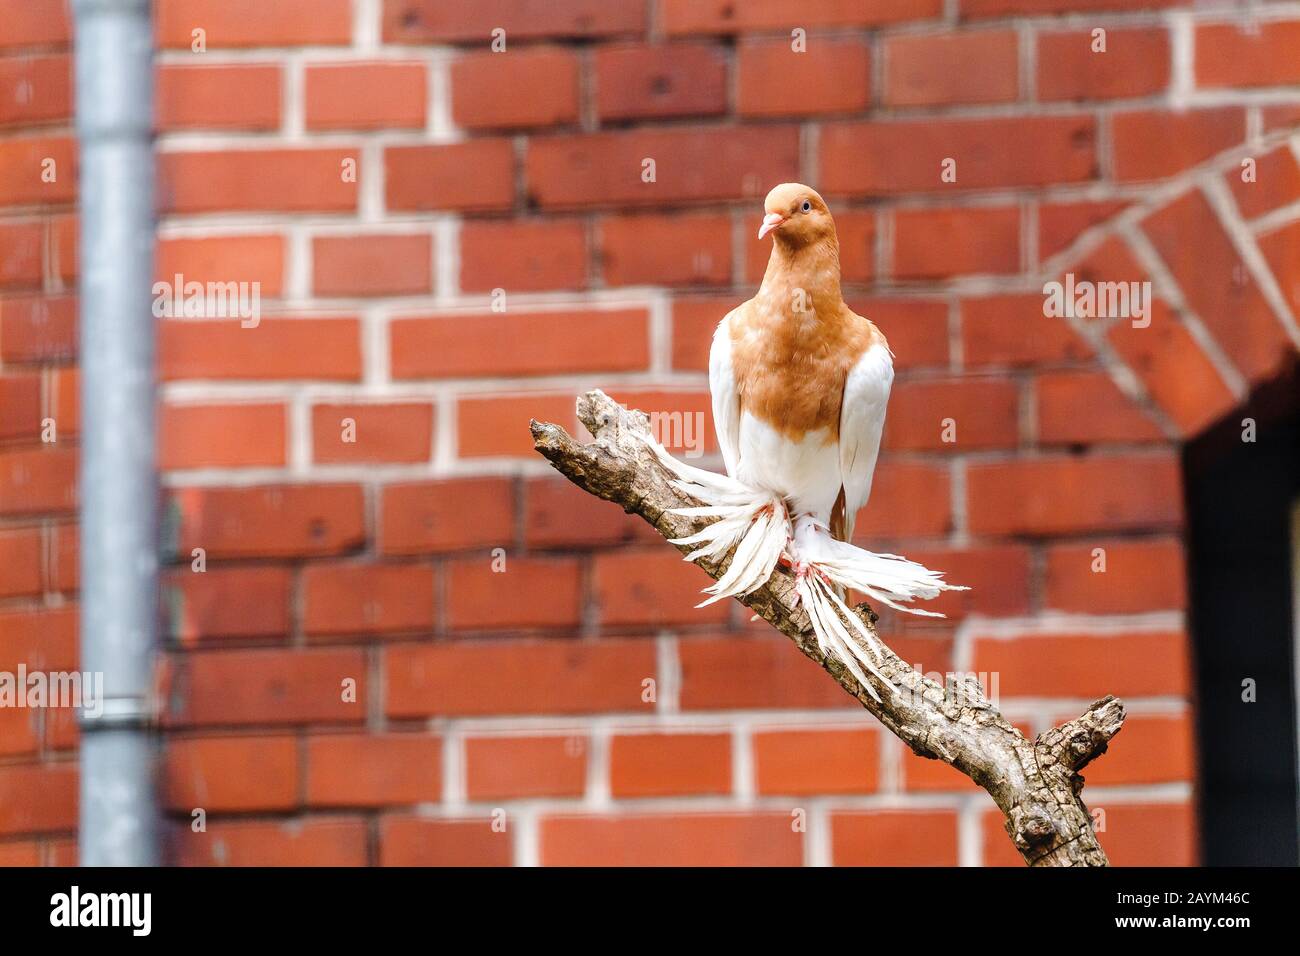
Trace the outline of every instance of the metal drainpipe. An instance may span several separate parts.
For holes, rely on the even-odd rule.
[[[79,856],[85,866],[150,866],[160,862],[153,681],[158,615],[158,508],[155,463],[154,319],[152,312],[154,210],[152,22],[149,0],[74,0],[77,128],[80,152],[80,336],[82,432],[79,487],[81,500],[81,670],[103,674],[103,716],[81,715]]]

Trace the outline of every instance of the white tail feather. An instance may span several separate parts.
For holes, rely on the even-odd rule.
[[[672,509],[670,513],[685,516],[718,518],[700,531],[671,543],[682,545],[701,545],[686,556],[686,560],[719,560],[734,548],[733,558],[724,575],[704,591],[712,596],[697,606],[702,607],[729,596],[745,596],[766,583],[783,554],[796,569],[796,593],[807,612],[822,653],[841,662],[876,701],[881,700],[865,674],[870,673],[883,684],[897,690],[876,666],[885,660],[883,645],[841,598],[836,589],[853,590],[897,610],[922,616],[945,617],[940,613],[898,603],[937,597],[943,591],[968,589],[944,582],[941,574],[898,555],[873,553],[833,538],[824,524],[801,517],[801,530],[797,535],[783,497],[773,492],[754,488],[733,478],[686,465],[671,456],[656,440],[645,438],[662,463],[677,476],[676,488],[706,503],[702,506]]]

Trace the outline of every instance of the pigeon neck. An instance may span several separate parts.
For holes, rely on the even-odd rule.
[[[773,250],[759,292],[760,296],[771,297],[787,303],[801,293],[808,301],[808,305],[819,312],[825,309],[833,309],[842,303],[838,241],[833,235],[804,245],[792,246],[778,239],[773,245]]]

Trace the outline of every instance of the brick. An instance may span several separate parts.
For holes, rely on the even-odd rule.
[[[356,318],[263,318],[255,327],[243,328],[240,322],[229,320],[165,320],[159,324],[158,351],[159,376],[165,381],[189,379],[255,380],[314,380],[359,381],[361,377],[360,326]]]
[[[729,613],[728,602],[721,602],[699,609],[694,606],[708,596],[699,592],[712,581],[692,564],[684,561],[673,551],[658,548],[651,550],[630,550],[597,555],[593,567],[593,599],[600,622],[605,627],[656,627],[674,624],[706,624],[724,621]]]
[[[455,867],[510,866],[513,858],[511,829],[497,830],[492,820],[453,820],[387,815],[382,818],[380,826],[379,862],[381,866],[450,866]]]
[[[78,610],[74,604],[53,609],[11,610],[0,612],[0,670],[14,672],[19,663],[26,663],[30,670],[75,670],[78,666]]]
[[[1194,731],[1191,713],[1185,712],[1177,715],[1131,714],[1125,721],[1122,734],[1115,737],[1108,745],[1105,757],[1090,764],[1087,779],[1090,786],[1097,786],[1191,782],[1195,779]],[[1061,721],[1072,719],[1063,715]]]
[[[674,298],[672,302],[672,365],[674,369],[701,371],[707,370],[709,353],[713,336],[721,320],[738,304],[733,297],[721,296]]]
[[[52,215],[49,220],[49,247],[47,251],[47,270],[69,286],[74,285],[79,272],[79,218],[75,215]]]
[[[1041,0],[959,0],[959,15],[965,18],[982,18],[1024,14],[1028,15],[1073,12],[1085,7],[1089,12],[1105,10],[1132,10],[1135,5],[1129,0]],[[1140,0],[1143,8],[1155,9],[1177,5],[1180,0]]]
[[[339,64],[308,65],[305,71],[305,124],[311,130],[362,129],[420,129],[426,125],[427,71],[423,63],[383,61]]]
[[[1173,311],[1163,301],[1148,302],[1150,325],[1136,328],[1130,322],[1119,322],[1108,331],[1107,337],[1119,356],[1135,372],[1155,401],[1185,436],[1191,437],[1235,407],[1237,400],[1211,361]]]
[[[1080,370],[1044,373],[1035,379],[1034,394],[1039,442],[1046,445],[1080,445],[1119,442],[1158,442],[1165,438],[1160,429],[1133,400],[1123,393],[1107,373],[1101,371]]]
[[[1020,270],[1020,212],[1017,206],[1002,207],[976,207],[952,209],[926,209],[898,210],[894,212],[893,272],[899,279],[939,278],[957,275],[990,273],[1013,274]]]
[[[73,358],[77,351],[77,317],[76,298],[69,296],[33,296],[29,297],[7,297],[0,301],[0,359],[7,363],[63,362]]]
[[[517,40],[548,38],[589,38],[641,34],[645,27],[645,0],[634,0],[613,4],[595,0],[572,0],[540,7],[528,0],[489,0],[471,5],[451,6],[437,0],[383,0],[383,37],[386,42],[424,44],[432,42],[477,43],[488,44],[492,29],[499,27],[505,30],[510,44]]]
[[[1015,383],[1004,379],[961,379],[905,381],[892,387],[883,443],[887,449],[951,451],[1015,447],[1018,440],[1018,390]],[[954,426],[951,434],[955,441],[945,442],[943,438],[950,421]]]
[[[798,53],[793,50],[787,36],[776,40],[760,40],[740,43],[737,54],[738,92],[736,108],[740,115],[748,117],[792,116],[857,112],[866,108],[870,101],[871,66],[868,43],[864,39],[811,37],[806,40],[806,48]]]
[[[260,297],[277,297],[282,293],[285,268],[285,245],[283,236],[271,234],[252,235],[186,237],[167,237],[159,240],[156,249],[155,280],[175,283],[175,275],[181,274],[186,282],[247,282],[260,284]]]
[[[0,290],[39,290],[43,282],[43,255],[45,244],[45,225],[39,221],[0,223]]]
[[[46,401],[51,417],[55,420],[57,437],[64,438],[77,435],[80,431],[80,374],[78,369],[72,368],[52,370],[46,381]]]
[[[1019,92],[1018,41],[1015,31],[1001,30],[928,35],[890,36],[883,45],[885,63],[883,101],[888,106],[926,106],[968,103],[1002,103],[1016,101]]]
[[[514,151],[510,139],[483,138],[457,144],[390,147],[384,150],[386,205],[390,211],[448,210],[473,212],[510,209],[514,199]]]
[[[724,51],[714,46],[676,43],[665,45],[616,45],[599,47],[594,51],[595,108],[600,121],[682,117],[701,117],[724,114],[727,109],[727,66]]]
[[[212,467],[280,467],[286,463],[287,410],[284,404],[242,404],[164,405],[160,409],[158,465],[165,470]]]
[[[1183,609],[1186,605],[1186,576],[1182,546],[1177,538],[1101,539],[1079,544],[1061,544],[1050,547],[1047,552],[1044,604],[1050,608],[1082,613],[1139,613],[1160,609]],[[1093,570],[1098,561],[1094,549],[1104,550],[1104,570]]]
[[[170,638],[183,644],[193,644],[215,638],[287,638],[290,630],[289,606],[292,580],[291,572],[287,568],[266,566],[246,567],[210,567],[202,572],[195,572],[190,565],[170,571],[165,575],[163,593]]]
[[[366,865],[368,826],[363,818],[314,818],[308,817],[282,821],[228,820],[210,821],[205,833],[193,833],[188,826],[173,829],[169,844],[173,864],[182,866],[291,867],[333,867]]]
[[[1138,97],[1157,94],[1168,88],[1171,78],[1171,56],[1168,30],[1154,27],[1141,27],[1130,29],[1106,29],[1104,51],[1094,52],[1092,31],[1041,32],[1036,36],[1037,80],[1036,90],[1039,100],[1099,100]]]
[[[1283,296],[1289,301],[1293,312],[1300,312],[1300,224],[1294,222],[1258,238],[1259,246],[1273,272]]]
[[[1062,697],[1094,699],[1109,693],[1124,697],[1183,695],[1188,691],[1188,637],[1181,632],[1085,633],[1045,633],[1006,638],[984,636],[974,631],[971,669],[979,673],[998,673],[1002,697]]]
[[[894,366],[897,371],[923,367],[947,367],[949,362],[948,341],[949,307],[945,301],[910,298],[886,299],[877,298],[861,299],[850,298],[848,304],[856,313],[873,321],[885,335],[894,356]]]
[[[663,27],[669,35],[692,33],[788,32],[792,25],[790,8],[777,0],[748,0],[742,5],[725,0],[665,0],[660,9]],[[866,5],[845,0],[815,0],[800,7],[797,19],[799,25],[807,29],[855,26],[876,26],[909,20],[935,18],[942,12],[942,0],[883,0]]]
[[[5,23],[5,31],[0,36],[0,49],[23,47],[67,46],[71,36],[71,9],[67,0],[0,0],[0,21]]]
[[[686,215],[640,215],[604,218],[600,223],[598,250],[606,283],[611,286],[634,285],[727,285],[731,277],[731,218],[724,214],[690,214]]]
[[[1300,162],[1286,143],[1259,157],[1251,157],[1255,163],[1252,182],[1244,180],[1247,171],[1239,165],[1224,174],[1224,180],[1233,192],[1239,210],[1245,219],[1252,219],[1300,200]]]
[[[1114,176],[1121,181],[1140,181],[1166,178],[1196,165],[1245,140],[1245,113],[1240,107],[1224,107],[1171,113],[1163,110],[1144,110],[1113,114],[1111,119]]]
[[[1261,116],[1265,132],[1272,132],[1282,128],[1292,127],[1300,123],[1300,104],[1292,103],[1286,103],[1261,107]]]
[[[1182,289],[1189,304],[1224,350],[1253,384],[1269,377],[1289,360],[1295,349],[1205,198],[1193,190],[1150,216],[1141,224]],[[1187,236],[1197,236],[1195,244],[1185,241]]]
[[[982,790],[969,777],[940,760],[917,755],[905,746],[901,751],[902,770],[901,786],[908,792],[926,793],[933,792],[957,792],[974,793]],[[1032,739],[1033,733],[1027,735]]]
[[[192,548],[203,547],[209,559],[216,557],[294,557],[343,553],[361,546],[365,536],[362,489],[357,485],[287,485],[281,484],[244,487],[196,487],[171,489],[169,502],[170,518],[176,522],[176,553],[188,561]]]
[[[681,667],[680,706],[685,711],[772,709],[802,709],[846,706],[850,701],[820,667],[804,657],[783,636],[765,634],[756,636],[683,637],[676,643]]]
[[[306,742],[306,802],[313,807],[363,808],[439,801],[441,797],[441,742],[439,738],[418,734],[350,734],[346,735],[310,735]]]
[[[450,66],[452,119],[457,126],[467,129],[523,128],[573,124],[578,120],[578,59],[572,52],[557,48],[509,49],[505,55],[492,52],[472,53],[457,58]]]
[[[484,557],[455,560],[446,565],[446,587],[448,595],[447,622],[452,630],[559,628],[576,628],[580,622],[580,569],[577,560],[549,558],[508,557],[499,571],[495,558]]]
[[[76,829],[78,822],[78,767],[71,763],[38,765],[14,765],[0,767],[0,835],[70,832]]]
[[[247,211],[272,212],[343,212],[356,210],[361,159],[359,150],[298,148],[294,149],[240,149],[236,150],[165,152],[158,155],[158,193],[160,210],[166,214]],[[347,175],[352,163],[356,166],[356,176]]]
[[[879,738],[875,731],[856,730],[792,730],[756,731],[752,738],[755,769],[755,782],[758,793],[766,795],[814,795],[834,793],[870,793],[878,788]]]
[[[380,550],[386,554],[422,554],[471,548],[508,547],[515,539],[513,484],[508,479],[484,477],[387,484],[383,487],[380,511]]]
[[[1030,560],[1028,548],[1016,545],[985,545],[960,547],[908,549],[907,557],[925,566],[942,572],[949,583],[967,586],[972,590],[961,592],[945,592],[935,599],[923,602],[924,609],[944,614],[955,621],[972,614],[982,614],[992,617],[1018,616],[1030,611]]]
[[[1012,118],[904,120],[826,123],[820,139],[820,185],[823,193],[874,196],[898,193],[1033,186],[1087,181],[1097,176],[1096,130],[1093,118],[1083,115]],[[941,182],[942,163],[949,158],[956,160],[956,183]]]
[[[75,199],[78,176],[78,157],[74,140],[67,136],[25,137],[0,140],[0,168],[7,172],[0,180],[0,207],[9,206],[44,205],[67,203]],[[47,171],[53,173],[53,179],[48,178]]]
[[[586,787],[588,741],[584,735],[565,736],[486,736],[468,737],[465,741],[466,796],[472,801],[542,797],[581,797]]]
[[[7,841],[0,844],[0,865],[7,868],[26,867],[36,867],[41,865],[41,845],[40,841]]]
[[[892,461],[887,460],[878,465],[873,481],[871,498],[867,506],[860,511],[856,520],[854,541],[868,546],[883,539],[944,535],[952,528],[951,507],[951,484],[948,468],[927,463]]]
[[[297,741],[292,736],[243,736],[233,737],[169,738],[163,758],[162,803],[168,810],[187,815],[201,807],[206,813],[293,810],[297,805],[300,772]]]
[[[838,866],[955,866],[957,862],[957,814],[951,811],[841,811],[830,814],[832,863]]]
[[[664,390],[660,391],[614,389],[609,392],[613,399],[629,408],[642,410],[647,414],[651,431],[666,448],[680,457],[688,460],[717,452],[716,432],[712,419],[712,406],[710,396],[702,391]]]
[[[51,514],[72,512],[77,506],[77,453],[75,449],[46,448],[23,449],[0,452],[0,516]]]
[[[319,463],[399,462],[418,463],[431,461],[435,411],[428,402],[381,403],[312,405],[312,442],[313,460]]]
[[[42,376],[36,372],[26,373],[0,373],[0,441],[8,440],[34,442],[41,438],[43,429],[42,386]]]
[[[610,742],[609,762],[610,792],[618,798],[730,793],[732,788],[731,737],[726,733],[643,733],[639,734],[615,734]]]
[[[456,410],[457,422],[458,456],[462,458],[499,457],[533,458],[536,454],[529,428],[530,419],[558,424],[573,433],[577,426],[573,394],[517,394],[458,398]]]
[[[802,834],[793,831],[790,814],[782,812],[754,812],[750,813],[641,814],[612,817],[580,816],[547,816],[540,821],[540,849],[542,866],[797,866],[802,864]]]
[[[559,289],[581,289],[587,286],[587,245],[585,224],[577,219],[547,221],[469,222],[462,225],[460,236],[460,288],[467,292],[485,292],[499,288],[505,289],[507,293]]]
[[[1296,51],[1300,46],[1300,23],[1294,20],[1260,21],[1249,20],[1243,23],[1199,24],[1195,36],[1195,71],[1197,87],[1229,87],[1288,86],[1300,83],[1300,65],[1297,61]]]
[[[0,126],[19,125],[26,127],[70,119],[72,115],[72,61],[70,55],[28,55],[0,60]]]
[[[1098,803],[1094,797],[1087,802],[1099,831],[1098,836],[1113,866],[1194,866],[1197,862],[1196,817],[1187,803],[1135,804],[1110,802]],[[1024,866],[1023,860],[1007,836],[1004,826],[1005,819],[999,811],[989,811],[983,818],[984,866]],[[1104,758],[1091,766],[1097,768]]]
[[[57,592],[69,592],[77,590],[79,586],[79,530],[76,524],[64,524],[50,526],[49,566],[47,570],[47,589]]]
[[[1105,822],[1106,828],[1101,838],[1113,866],[1197,866],[1197,820],[1192,808],[1188,803],[1136,805],[1115,803],[1101,806],[1106,813]]]
[[[798,171],[798,129],[793,126],[765,126],[761,128],[678,128],[539,137],[529,143],[526,166],[529,199],[544,208],[572,208],[615,204],[637,206],[680,202],[760,199],[771,184],[795,179]],[[643,182],[643,161],[646,157],[655,160],[655,182]]]
[[[425,564],[380,565],[376,564],[331,564],[311,564],[302,572],[303,631],[310,635],[325,636],[429,631],[434,627],[434,578],[432,566]]]
[[[385,713],[391,718],[509,714],[569,714],[615,712],[653,712],[654,703],[642,701],[643,681],[656,677],[655,646],[650,640],[602,640],[595,642],[548,640],[513,640],[461,641],[439,645],[394,645],[384,648]]]
[[[1091,348],[1062,318],[1044,316],[1045,298],[1037,294],[1008,294],[961,300],[961,324],[963,360],[968,367],[1018,367],[1081,361],[1092,354]]]
[[[185,693],[168,695],[169,710],[164,719],[168,727],[216,725],[295,725],[325,723],[359,723],[365,719],[367,696],[367,664],[363,651],[340,649],[254,649],[196,651],[171,660],[171,684]],[[344,681],[355,681],[355,700],[345,700]]]
[[[208,129],[213,130],[268,131],[279,129],[281,121],[282,71],[279,65],[230,63],[217,66],[203,66],[168,64],[160,66],[157,73],[156,122],[161,130],[168,131]]]
[[[391,375],[397,379],[547,375],[593,371],[633,371],[646,369],[649,363],[648,316],[644,309],[567,309],[559,311],[528,312],[511,309],[505,313],[455,312],[437,316],[398,318],[389,323]]]
[[[201,28],[205,31],[208,48],[212,50],[232,47],[345,45],[351,42],[352,21],[351,6],[347,0],[280,0],[271,7],[257,0],[165,0],[158,4],[154,22],[156,41],[161,48],[190,49],[192,42],[192,30]]]
[[[977,534],[1046,535],[1092,531],[1179,527],[1182,521],[1181,482],[1177,460],[1171,454],[1049,457],[1018,461],[970,464],[967,473],[967,498],[971,530]]]
[[[1097,201],[1092,202],[1058,203],[1042,203],[1038,210],[1038,255],[1040,262],[1063,250],[1090,227],[1106,222],[1125,208],[1127,203],[1120,201]]]
[[[43,534],[40,527],[0,529],[0,598],[35,596],[42,593],[42,546]]]
[[[42,717],[39,709],[8,707],[0,711],[0,757],[22,757],[34,759],[40,750],[42,739]],[[5,845],[0,842],[0,853]]]
[[[647,528],[643,531],[641,521],[580,490],[566,480],[554,478],[535,478],[526,480],[524,498],[524,542],[529,549],[562,548],[621,544],[639,538],[647,539],[653,532]]]
[[[318,236],[312,239],[313,291],[320,296],[367,296],[432,294],[432,237],[426,234],[395,234],[390,235]]]

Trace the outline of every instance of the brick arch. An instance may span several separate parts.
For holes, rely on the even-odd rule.
[[[1152,188],[1159,200],[1130,206],[1102,201],[1073,210],[1080,234],[1048,261],[1060,265],[1043,276],[1062,283],[1069,274],[1078,282],[1149,282],[1154,300],[1142,326],[1127,318],[1061,318],[1093,351],[1098,369],[1112,376],[1134,412],[1153,422],[1170,441],[1187,442],[1244,402],[1251,389],[1285,372],[1300,356],[1300,285],[1293,276],[1300,259],[1300,162],[1296,139],[1300,126],[1268,132],[1255,149],[1243,143]],[[1242,162],[1253,159],[1255,181],[1244,182]],[[1110,413],[1131,423],[1115,404],[1115,392],[1107,392]],[[1069,224],[1056,222],[1057,234]]]

